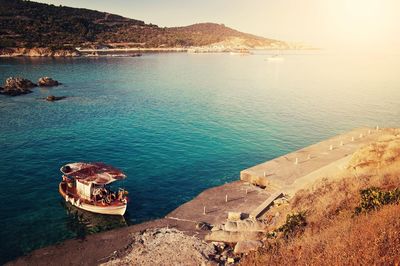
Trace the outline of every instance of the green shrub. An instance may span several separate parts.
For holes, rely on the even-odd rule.
[[[287,238],[290,236],[296,235],[298,232],[303,231],[303,228],[307,225],[305,212],[300,212],[298,213],[288,214],[286,218],[286,223],[277,229],[278,232],[282,232],[285,237]]]
[[[381,206],[391,204],[398,204],[400,201],[400,190],[399,188],[389,191],[383,191],[380,189],[375,187],[371,187],[366,189],[360,190],[360,194],[361,198],[360,204],[355,209],[355,214],[357,215],[364,212],[364,213],[373,210],[378,210]]]

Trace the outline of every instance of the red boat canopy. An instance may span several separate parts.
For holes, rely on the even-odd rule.
[[[79,162],[77,163],[72,163],[64,165],[60,170],[63,174],[76,178],[75,179],[89,183],[102,184],[108,184],[117,180],[121,180],[127,177],[123,172],[116,168],[99,162],[93,163],[83,163]]]

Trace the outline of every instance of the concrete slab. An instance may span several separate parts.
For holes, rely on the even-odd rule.
[[[185,221],[198,222],[206,222],[212,224],[217,224],[225,222],[228,216],[228,212],[234,211],[235,212],[250,213],[268,198],[274,191],[270,189],[262,189],[243,181],[236,181],[224,185],[209,189],[201,193],[194,199],[182,205],[167,215],[166,218]],[[226,194],[228,197],[228,201],[226,201]]]
[[[240,174],[241,180],[249,182],[253,184],[265,187],[268,186],[273,186],[276,188],[283,188],[292,185],[298,179],[328,165],[333,162],[341,159],[354,153],[359,148],[376,140],[385,133],[385,130],[378,130],[370,128],[359,128],[307,147],[266,162],[244,170]]]

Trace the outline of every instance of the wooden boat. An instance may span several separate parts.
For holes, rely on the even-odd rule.
[[[127,207],[128,198],[126,197],[127,191],[120,189],[116,192],[114,192],[107,186],[112,182],[126,178],[126,175],[118,169],[103,163],[85,163],[80,162],[63,165],[60,170],[63,173],[62,180],[59,185],[59,191],[61,195],[65,200],[78,208],[95,213],[111,215],[124,215]]]

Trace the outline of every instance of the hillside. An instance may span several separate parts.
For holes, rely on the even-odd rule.
[[[60,48],[81,46],[86,47],[104,46],[113,47],[142,47],[146,48],[207,46],[215,43],[228,42],[232,39],[238,40],[239,45],[247,48],[276,46],[285,47],[286,43],[240,32],[220,24],[205,23],[182,27],[163,28],[152,24],[147,24],[143,21],[128,18],[108,13],[85,9],[50,5],[28,1],[16,0],[0,0],[0,47],[47,47]]]
[[[327,177],[319,181],[309,188],[298,192],[290,201],[288,205],[282,205],[274,208],[271,213],[280,213],[279,220],[270,229],[273,233],[263,242],[264,247],[244,257],[240,263],[244,265],[398,265],[400,258],[400,223],[399,218],[400,204],[400,130],[393,130],[392,135],[387,135],[376,142],[362,148],[354,154],[346,170],[334,177]]]

